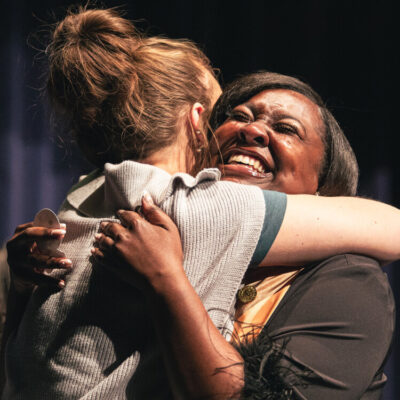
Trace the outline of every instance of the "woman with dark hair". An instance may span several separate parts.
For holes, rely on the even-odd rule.
[[[320,165],[318,180],[318,193],[323,196],[355,196],[357,191],[358,177],[358,165],[353,150],[339,125],[321,98],[310,86],[296,78],[271,72],[260,72],[248,75],[236,80],[225,89],[223,95],[215,105],[210,122],[212,129],[215,130],[225,122],[227,116],[233,108],[265,90],[280,89],[293,91],[302,94],[318,106],[322,121],[321,132],[321,137],[324,148],[324,157]],[[290,193],[290,187],[284,191]]]
[[[237,388],[242,384],[240,399],[332,399],[379,398],[386,379],[382,371],[389,350],[394,328],[394,304],[388,281],[375,260],[352,254],[334,256],[321,262],[300,267],[250,268],[244,279],[244,287],[238,292],[233,341],[243,358],[244,370],[225,375],[226,387]],[[353,151],[339,126],[316,93],[307,85],[295,78],[267,72],[261,72],[238,79],[226,89],[214,108],[210,124],[216,129],[212,146],[225,179],[291,193],[319,193],[327,195],[355,194],[358,178],[357,164]],[[120,260],[119,271],[129,283],[129,267],[140,274],[153,287],[156,271],[174,271],[173,277],[154,289],[164,301],[162,306],[153,309],[155,324],[165,328],[171,319],[185,319],[191,312],[201,320],[190,324],[181,321],[181,331],[172,336],[164,335],[158,338],[169,350],[166,367],[181,373],[171,377],[172,384],[185,389],[186,397],[191,397],[188,382],[196,382],[198,391],[210,380],[204,373],[204,364],[218,371],[223,365],[216,363],[210,353],[223,351],[216,342],[208,341],[209,331],[197,329],[204,321],[204,315],[196,309],[202,305],[188,303],[188,290],[181,296],[179,281],[187,281],[175,249],[179,244],[179,236],[159,228],[172,222],[158,210],[145,206],[145,215],[153,225],[144,222],[140,231],[127,232],[123,226],[116,230],[124,239],[116,238],[109,223],[103,229],[107,236],[100,235],[94,253],[98,258],[109,257]],[[174,252],[166,246],[153,247],[154,233],[168,237],[175,236]],[[214,389],[215,398],[230,398],[221,386]],[[129,226],[129,212],[124,212],[124,225]],[[191,342],[181,354],[181,341]],[[295,259],[288,255],[288,264]]]
[[[172,290],[187,293],[185,300],[196,306],[197,314],[190,311],[183,320],[190,324],[192,317],[209,318],[192,287],[197,290],[212,319],[205,325],[193,325],[198,334],[206,330],[212,343],[218,342],[226,351],[212,356],[221,365],[240,362],[240,357],[223,338],[211,321],[218,327],[225,326],[240,282],[251,261],[263,266],[269,265],[269,258],[283,262],[289,257],[279,249],[289,248],[296,253],[296,263],[303,263],[351,249],[383,259],[398,257],[398,244],[390,243],[383,230],[370,215],[381,211],[383,221],[395,229],[400,229],[400,211],[372,201],[339,198],[334,201],[310,196],[295,197],[229,182],[218,182],[219,172],[211,169],[202,170],[194,177],[187,173],[198,170],[199,160],[206,160],[207,139],[204,132],[212,106],[220,90],[206,57],[191,42],[159,38],[148,38],[137,33],[133,25],[112,10],[78,10],[55,26],[51,43],[47,50],[49,57],[49,75],[47,87],[51,102],[72,130],[85,157],[99,167],[71,189],[58,214],[66,229],[45,229],[27,224],[20,226],[8,244],[13,290],[28,301],[21,320],[16,322],[6,346],[7,380],[3,398],[58,399],[86,398],[166,398],[167,383],[158,358],[161,351],[167,357],[172,348],[163,347],[163,337],[170,338],[180,330],[182,319],[171,318],[167,325],[156,327],[162,349],[158,348],[147,315],[165,311],[163,299],[156,294]],[[171,243],[175,256],[184,261],[186,282],[179,288],[173,284],[173,269],[157,270],[151,285],[139,275],[129,273],[129,285],[91,257],[90,247],[101,226],[120,240],[129,237],[117,233],[120,225],[106,223],[119,219],[131,229],[140,231],[144,222],[138,214],[129,214],[129,221],[117,210],[123,208],[133,210],[140,206],[144,189],[148,191],[162,209],[170,215],[178,225],[184,249]],[[43,239],[60,238],[66,236],[60,248],[69,258],[55,258],[38,252],[35,242]],[[210,378],[211,387],[204,386],[201,393],[206,394],[217,385],[225,394],[236,389],[220,375],[206,367],[202,372]],[[340,221],[333,217],[339,206],[344,218]],[[50,276],[40,273],[44,268],[54,268]],[[370,239],[366,229],[374,229],[375,241]],[[156,247],[166,237],[161,236],[151,244]],[[353,224],[359,227],[361,234],[355,238]],[[149,201],[144,200],[143,212],[149,211]],[[186,345],[184,340],[175,344],[184,350]],[[296,234],[302,234],[303,243],[298,242]],[[335,243],[329,240],[333,235],[339,239]],[[175,226],[165,225],[174,232]],[[162,287],[167,280],[169,288]],[[359,212],[353,216],[355,206]]]

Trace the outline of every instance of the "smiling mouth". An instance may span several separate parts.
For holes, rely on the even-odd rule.
[[[228,165],[245,165],[256,172],[258,172],[262,174],[264,174],[268,171],[261,161],[256,158],[243,154],[235,154],[230,156],[228,160],[223,164]]]

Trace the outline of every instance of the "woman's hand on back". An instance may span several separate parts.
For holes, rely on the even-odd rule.
[[[32,222],[17,226],[13,236],[7,243],[8,262],[10,269],[12,282],[17,292],[21,293],[30,290],[36,285],[48,285],[61,288],[65,286],[65,282],[61,279],[59,279],[46,275],[46,270],[59,269],[67,269],[72,267],[72,261],[63,257],[55,257],[43,254],[38,250],[36,242],[39,240],[59,240],[63,238],[66,232],[66,228],[63,224],[60,229],[52,229],[41,227],[35,227]]]
[[[122,278],[142,290],[147,297],[150,313],[154,323],[170,384],[175,398],[189,399],[198,398],[218,399],[237,398],[243,386],[243,361],[240,355],[220,333],[211,320],[203,304],[187,278],[183,268],[183,254],[179,232],[174,222],[152,202],[148,195],[142,199],[142,213],[144,217],[133,211],[122,211],[118,213],[122,224],[109,222],[101,224],[101,232],[96,237],[96,246],[92,252],[95,257],[104,260],[107,267],[112,267]],[[190,368],[186,367],[190,359]]]
[[[117,266],[114,270],[121,278],[140,289],[145,289],[149,286],[157,291],[162,289],[164,285],[172,279],[177,279],[180,274],[184,275],[183,264],[183,252],[179,232],[174,222],[159,208],[153,202],[147,193],[142,200],[142,216],[134,211],[121,210],[117,212],[121,223],[107,222],[101,223],[100,233],[96,235],[96,241],[92,254],[98,259],[103,259],[106,266]]]

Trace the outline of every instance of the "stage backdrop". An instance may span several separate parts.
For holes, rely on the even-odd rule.
[[[187,37],[199,43],[211,59],[215,67],[221,70],[221,83],[228,82],[238,75],[263,69],[295,75],[310,83],[324,98],[344,129],[357,155],[361,171],[360,195],[371,197],[400,207],[398,148],[399,115],[396,89],[399,69],[398,22],[393,2],[353,1],[267,1],[159,1],[123,1],[128,17],[138,21],[138,25],[151,33],[162,34],[172,37]],[[1,185],[0,208],[0,241],[4,242],[12,233],[17,224],[32,219],[36,211],[43,207],[58,208],[67,190],[80,174],[90,171],[91,167],[84,162],[71,144],[52,128],[40,91],[43,84],[43,68],[42,63],[44,44],[40,42],[48,24],[55,20],[54,16],[62,16],[68,3],[56,0],[15,0],[3,5],[1,14],[0,113],[0,181]],[[400,375],[400,351],[398,334],[393,345],[393,354],[387,365],[389,380],[384,396],[385,400],[400,399],[400,383],[394,378]],[[386,267],[398,304],[400,264]],[[107,1],[106,6],[118,6],[121,2]]]

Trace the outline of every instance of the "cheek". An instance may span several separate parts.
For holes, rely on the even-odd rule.
[[[299,153],[301,153],[301,150],[298,149],[298,147],[292,138],[287,137],[281,140],[280,141],[281,151],[285,152],[286,154],[294,156]]]
[[[237,136],[237,132],[241,129],[241,125],[236,122],[231,122],[231,121],[223,124],[216,130],[212,136],[211,143],[210,147],[212,155],[219,154],[220,150],[230,146],[234,141]]]
[[[229,136],[230,128],[229,124],[226,123],[222,125],[212,134],[211,143],[212,147],[214,148],[222,145],[226,141]]]
[[[284,187],[287,193],[309,194],[313,194],[317,191],[318,185],[319,167],[321,158],[319,152],[315,153],[312,148],[301,148],[289,139],[281,141],[281,164],[279,180]]]
[[[304,160],[303,168],[301,172],[304,189],[304,193],[309,193],[313,194],[317,191],[319,178],[320,158],[309,158]]]

